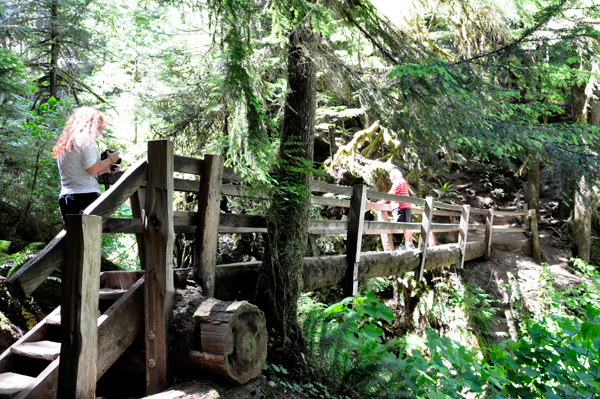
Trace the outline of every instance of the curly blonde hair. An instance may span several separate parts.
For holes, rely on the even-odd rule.
[[[65,125],[62,133],[52,151],[54,159],[72,150],[75,143],[81,144],[88,140],[95,143],[95,139],[101,136],[103,131],[107,128],[108,124],[106,116],[100,111],[91,107],[80,107],[74,111]]]

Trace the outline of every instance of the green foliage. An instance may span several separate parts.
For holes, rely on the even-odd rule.
[[[52,147],[60,133],[64,124],[66,114],[70,109],[70,104],[52,98],[46,103],[40,104],[39,108],[31,112],[18,131],[11,131],[5,136],[0,136],[0,156],[5,161],[0,164],[0,201],[19,210],[20,214],[18,219],[13,221],[15,230],[23,227],[28,219],[34,220],[37,225],[46,226],[59,223],[60,219],[58,211],[57,196],[60,186],[59,174],[56,162],[51,155]],[[36,236],[35,240],[42,241],[45,237]],[[50,235],[57,234],[53,231]]]
[[[14,129],[13,122],[18,121],[26,115],[30,104],[27,100],[27,95],[31,94],[34,90],[33,86],[22,62],[14,52],[5,48],[0,48],[0,116],[2,116],[0,124],[0,132],[6,129]]]
[[[488,325],[496,323],[495,318],[498,311],[494,306],[494,301],[481,287],[475,286],[467,282],[464,286],[455,291],[455,295],[451,299],[450,303],[462,309],[475,327],[481,332],[488,332]]]
[[[350,298],[329,307],[304,300],[301,317],[303,330],[309,342],[309,348],[317,357],[335,392],[363,398],[391,398],[395,397],[416,398],[505,398],[509,397],[532,398],[595,398],[600,390],[600,279],[597,271],[580,260],[574,260],[574,264],[592,281],[577,288],[560,292],[552,288],[550,275],[544,275],[546,299],[548,306],[543,314],[522,319],[522,335],[517,342],[510,340],[497,346],[489,345],[485,357],[473,350],[446,337],[441,337],[431,329],[425,329],[423,336],[409,335],[405,338],[392,340],[385,337],[384,326],[391,321],[391,310],[380,303],[373,294],[358,298]],[[464,290],[454,294],[451,304],[465,309],[483,332],[496,315],[489,295],[474,286],[466,286]],[[518,303],[520,294],[518,287],[514,286],[511,302]]]
[[[134,234],[102,234],[102,252],[106,255],[107,259],[126,270],[140,270],[140,264],[137,247],[137,242]],[[131,218],[132,215],[131,210],[127,203],[123,203],[114,213],[114,217],[127,218]]]
[[[459,191],[453,186],[451,182],[448,181],[444,182],[438,179],[438,186],[431,189],[430,195],[433,195],[437,201],[445,202],[449,202],[451,203],[461,198]]]
[[[9,241],[0,240],[0,276],[8,277],[15,273],[17,269],[27,262],[39,249],[45,245],[44,243],[38,242],[28,244],[23,250],[12,254],[7,254],[10,245]]]

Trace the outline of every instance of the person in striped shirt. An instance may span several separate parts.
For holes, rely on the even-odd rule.
[[[398,202],[393,201],[391,204],[393,209],[394,221],[402,223],[412,223],[412,205],[408,203]],[[388,193],[405,196],[409,196],[408,186],[400,170],[394,168],[390,173],[390,178],[392,182],[392,187]],[[401,250],[411,249],[415,248],[412,239],[412,234],[410,230],[404,230],[404,235],[405,243],[401,246]]]

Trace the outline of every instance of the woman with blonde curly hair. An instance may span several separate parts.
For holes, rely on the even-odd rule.
[[[61,178],[61,191],[59,197],[59,205],[62,217],[68,214],[79,214],[100,196],[100,190],[97,178],[98,174],[111,173],[111,167],[119,158],[119,152],[107,153],[107,158],[100,161],[100,155],[95,142],[107,128],[108,124],[105,115],[100,111],[90,107],[82,107],[75,110],[67,122],[62,133],[53,149],[53,157],[57,158],[58,166]]]

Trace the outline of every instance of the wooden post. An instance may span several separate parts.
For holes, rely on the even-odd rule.
[[[86,215],[65,215],[66,236],[64,249],[66,254],[62,269],[61,306],[61,343],[57,397],[65,399],[95,399],[98,350],[98,333],[97,329],[100,276],[102,220],[99,216]]]
[[[490,259],[491,255],[492,243],[493,229],[494,213],[494,209],[489,209],[489,214],[486,218],[486,223],[485,238],[484,238],[486,246],[486,251],[485,255],[486,259]]]
[[[309,244],[312,256],[316,257],[320,256],[320,253],[317,242],[319,235],[315,234],[309,234],[308,237]]]
[[[539,240],[539,236],[537,219],[536,210],[534,209],[529,210],[529,214],[531,230],[532,242],[533,256],[535,263],[541,264],[542,260],[542,257]]]
[[[218,240],[218,232],[220,213],[221,189],[221,180],[223,168],[223,160],[221,156],[207,154],[204,158],[201,175],[199,194],[198,215],[198,219],[195,237],[194,268],[194,276],[201,286],[205,297],[214,297],[215,287],[215,274]]]
[[[422,216],[421,232],[419,240],[418,247],[421,252],[421,261],[419,266],[415,272],[415,277],[418,282],[422,279],[425,267],[428,244],[429,236],[433,215],[433,204],[434,200],[433,197],[426,197],[426,204]]]
[[[148,160],[145,208],[145,213],[142,222],[144,229],[143,238],[146,245],[144,257],[146,267],[144,288],[145,304],[146,379],[146,394],[151,395],[163,391],[171,385],[171,371],[169,365],[167,349],[168,345],[167,339],[168,323],[174,291],[173,274],[173,249],[174,239],[173,216],[173,184],[174,158],[173,143],[167,140],[148,141]]]
[[[143,206],[145,205],[145,189],[140,188],[130,197],[130,201],[132,213],[133,218],[137,218],[141,219]],[[138,254],[140,261],[140,266],[142,270],[145,270],[144,256],[143,255],[145,252],[145,247],[142,233],[136,233],[136,239],[138,247]]]
[[[528,217],[523,217],[525,228],[530,229],[530,222]],[[524,203],[526,204],[523,204],[523,209],[524,211],[528,211],[528,204]]]
[[[470,212],[470,205],[463,205],[463,208],[461,212],[460,224],[460,228],[458,237],[458,241],[461,254],[459,261],[455,264],[458,269],[463,269],[466,250],[467,237],[468,233]]]
[[[382,245],[385,252],[386,251],[394,251],[393,234],[381,234]],[[389,215],[388,211],[377,211],[378,220],[380,221],[389,222]]]
[[[347,270],[345,275],[344,292],[344,296],[355,296],[358,291],[358,270],[360,259],[364,221],[364,216],[366,208],[367,190],[366,185],[361,184],[353,186],[353,194],[351,200],[348,221],[347,246]]]

